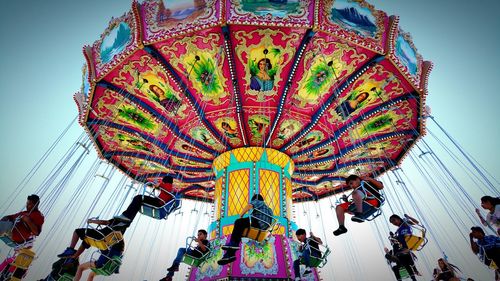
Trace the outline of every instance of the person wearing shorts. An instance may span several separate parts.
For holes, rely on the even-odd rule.
[[[345,225],[345,213],[352,213],[355,215],[350,220],[357,222],[364,222],[364,218],[362,217],[363,211],[363,204],[364,202],[375,208],[380,207],[382,197],[378,190],[383,189],[383,185],[381,182],[369,177],[360,177],[356,175],[351,175],[345,179],[348,187],[354,190],[352,194],[352,202],[346,202],[336,205],[336,212],[339,225],[339,228],[332,233],[336,236],[343,234],[347,232]],[[351,208],[356,211],[351,212]]]

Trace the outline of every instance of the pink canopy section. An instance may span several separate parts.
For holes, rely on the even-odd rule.
[[[93,45],[84,47],[85,63],[82,90],[75,95],[80,114],[80,122],[94,141],[99,154],[132,178],[142,181],[157,180],[165,175],[175,175],[177,191],[187,198],[212,202],[214,186],[211,164],[220,153],[236,148],[252,146],[274,148],[292,157],[296,168],[293,177],[294,201],[315,200],[344,190],[343,178],[352,173],[378,175],[398,165],[412,146],[425,132],[424,114],[427,80],[432,65],[419,55],[409,34],[402,31],[395,16],[388,16],[365,1],[267,1],[223,0],[171,1],[153,0],[133,3],[131,10],[122,16],[111,20],[109,26]]]

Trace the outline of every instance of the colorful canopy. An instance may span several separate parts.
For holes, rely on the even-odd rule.
[[[177,174],[176,186],[185,197],[211,201],[213,197],[212,161],[223,152],[240,147],[252,146],[273,148],[290,155],[296,165],[293,179],[294,201],[315,200],[343,189],[343,178],[349,174],[379,174],[397,165],[419,137],[424,134],[424,114],[427,80],[432,64],[421,59],[409,35],[398,28],[398,17],[390,17],[363,1],[339,0],[333,1],[225,0],[166,1],[153,0],[133,3],[131,11],[120,17],[112,19],[108,28],[94,44],[84,48],[85,61],[82,91],[74,96],[80,111],[80,122],[92,138],[101,156],[135,179],[142,181],[156,180],[167,174]]]

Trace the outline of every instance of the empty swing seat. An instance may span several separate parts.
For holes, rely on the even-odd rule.
[[[102,267],[98,268],[92,268],[91,270],[97,274],[98,275],[109,276],[117,272],[122,262],[122,257],[120,256],[116,256],[110,257],[112,258],[105,256],[108,260]]]

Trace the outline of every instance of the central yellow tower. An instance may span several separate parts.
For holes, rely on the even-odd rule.
[[[214,200],[215,204],[215,220],[210,227],[211,237],[219,237],[231,234],[234,221],[238,218],[242,210],[249,202],[251,197],[258,193],[262,195],[266,203],[273,211],[278,220],[278,226],[273,233],[290,237],[291,223],[290,224],[292,201],[291,178],[294,168],[293,160],[285,154],[273,149],[257,147],[235,149],[224,153],[214,159],[213,168],[216,179]]]

